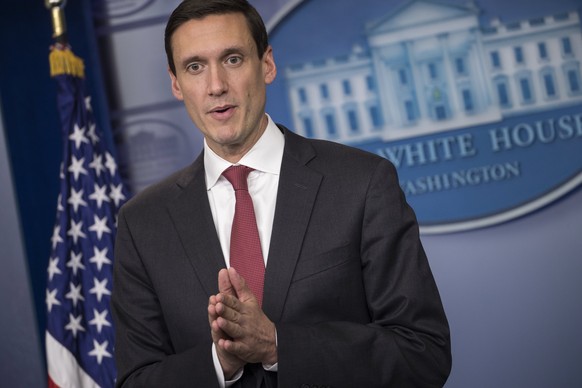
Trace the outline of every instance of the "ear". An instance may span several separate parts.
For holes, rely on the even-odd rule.
[[[264,77],[265,84],[270,84],[274,81],[276,77],[277,71],[276,65],[274,59],[272,47],[269,45],[263,55],[262,61]]]
[[[180,85],[175,74],[172,72],[170,68],[168,68],[168,74],[170,75],[171,81],[171,86],[172,92],[175,98],[181,101],[183,100],[183,95],[181,90]]]

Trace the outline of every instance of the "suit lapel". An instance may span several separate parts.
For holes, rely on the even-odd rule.
[[[263,302],[263,310],[273,321],[278,321],[282,313],[288,290],[290,286],[294,270],[301,251],[303,241],[322,178],[321,174],[312,170],[306,166],[307,162],[315,157],[315,152],[308,141],[285,129],[285,149],[282,163],[274,221],[265,278],[265,292]],[[209,295],[217,293],[217,276],[220,269],[226,267],[209,205],[204,176],[203,154],[178,178],[177,184],[182,190],[168,209],[188,258],[201,284]]]
[[[315,152],[309,143],[300,137],[285,129],[285,150],[282,162],[274,221],[265,278],[265,290],[263,302],[263,309],[272,321],[278,321],[282,313],[287,294],[301,249],[304,237],[322,178],[321,174],[317,173],[306,166],[307,162],[315,157]]]
[[[217,279],[219,270],[225,267],[224,259],[214,224],[208,200],[205,181],[203,162],[203,155],[201,154],[194,163],[191,168],[187,169],[177,181],[177,185],[182,189],[176,200],[169,205],[168,209],[188,258],[201,284],[209,295],[217,293]]]

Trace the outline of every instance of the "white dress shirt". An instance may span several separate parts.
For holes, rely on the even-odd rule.
[[[266,130],[256,143],[241,159],[237,164],[243,165],[255,169],[248,175],[248,187],[253,203],[265,266],[266,268],[272,230],[280,172],[284,147],[284,135],[267,114],[268,122]],[[233,187],[227,179],[222,176],[222,172],[232,165],[212,151],[204,140],[204,160],[206,184],[211,211],[227,267],[230,267],[230,240],[236,200]],[[216,352],[214,344],[212,350],[214,363],[220,387],[228,387],[242,376],[242,370],[230,383],[224,381],[224,376]],[[266,370],[277,371],[277,364],[270,367],[265,366]]]

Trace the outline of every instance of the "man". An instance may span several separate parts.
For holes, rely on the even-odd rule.
[[[166,28],[165,42],[173,95],[184,103],[191,118],[204,135],[204,150],[193,164],[133,198],[121,209],[116,246],[112,303],[116,327],[117,386],[187,387],[441,387],[447,379],[451,361],[448,323],[419,237],[415,215],[403,198],[393,166],[383,158],[335,143],[305,139],[274,123],[265,112],[266,88],[276,77],[276,67],[261,17],[245,0],[186,0],[172,13]],[[246,264],[232,248],[240,231],[236,220],[240,190],[226,172],[234,165],[245,170],[254,214],[252,228],[244,227],[244,234],[256,229],[258,250],[248,261],[260,261],[260,271],[242,276]]]

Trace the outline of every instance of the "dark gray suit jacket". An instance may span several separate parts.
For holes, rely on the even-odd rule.
[[[249,365],[237,387],[441,387],[447,379],[451,364],[449,329],[438,292],[419,238],[417,222],[400,189],[394,167],[383,158],[335,143],[305,139],[283,128],[285,146],[265,281],[263,310],[276,325],[278,337],[278,373],[264,372],[260,365]],[[116,328],[116,357],[119,386],[186,387],[218,387],[211,355],[211,339],[207,313],[208,297],[217,292],[217,273],[225,264],[207,198],[203,161],[202,154],[193,164],[133,198],[121,209],[115,252],[112,305]]]

